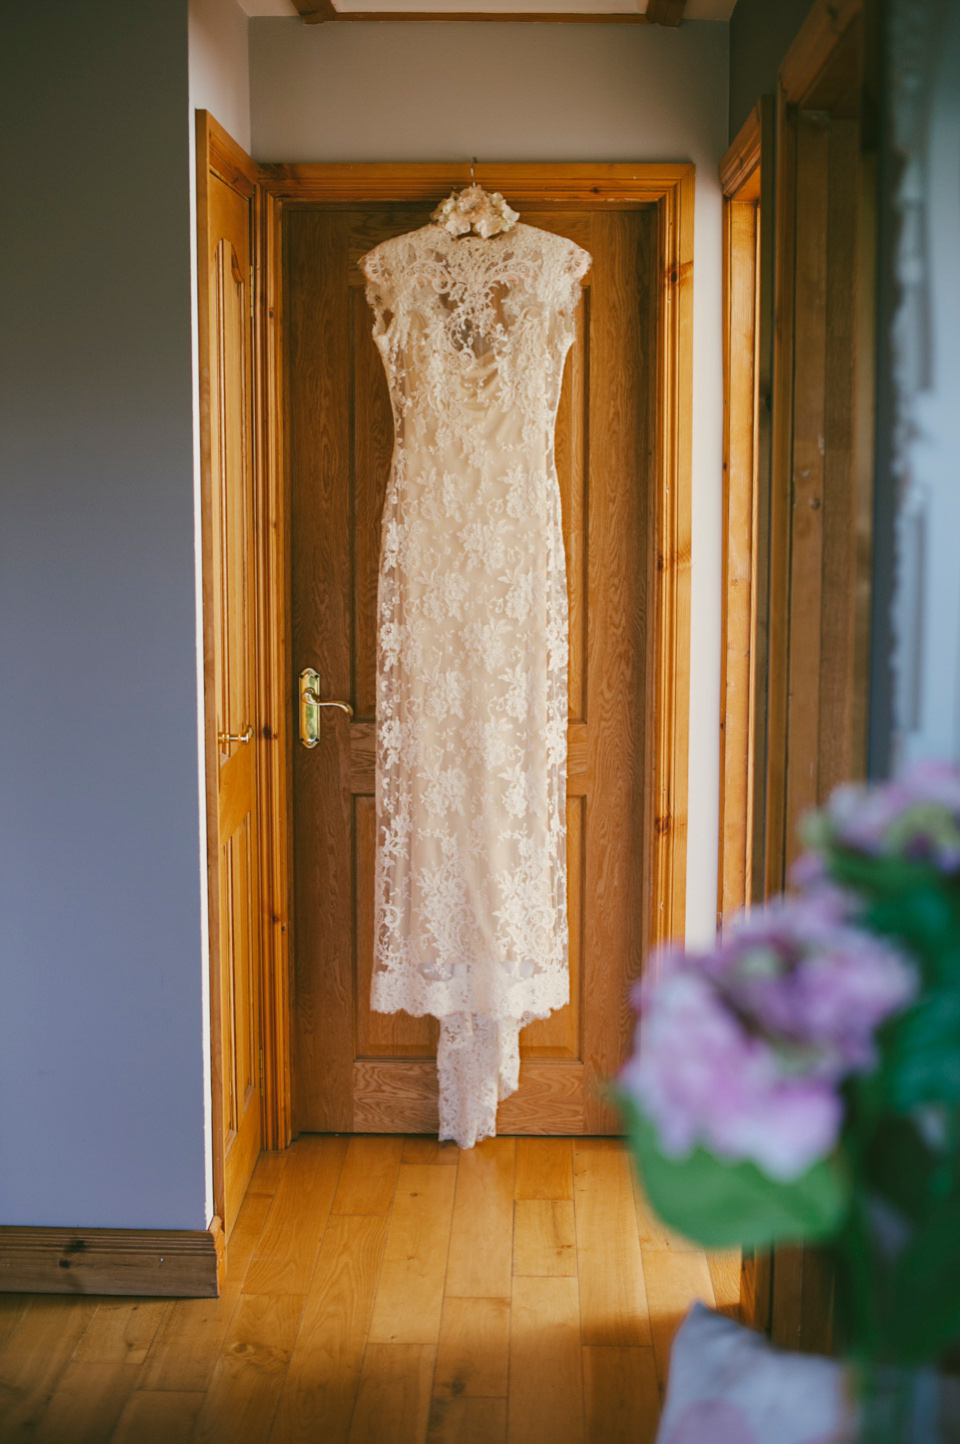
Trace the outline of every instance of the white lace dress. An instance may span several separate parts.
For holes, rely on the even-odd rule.
[[[378,599],[376,916],[372,1008],[437,1016],[440,1136],[467,1147],[496,1132],[497,1103],[519,1086],[519,1029],[569,1001],[566,904],[565,813],[568,603],[553,437],[562,376],[589,254],[565,238],[522,224],[503,235],[455,238],[437,224],[385,241],[361,260],[394,410],[395,446],[383,517]]]

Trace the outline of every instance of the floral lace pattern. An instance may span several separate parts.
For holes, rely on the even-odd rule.
[[[361,260],[394,412],[395,448],[383,516],[378,598],[375,943],[372,1007],[439,1017],[440,1135],[466,1147],[495,1132],[497,1103],[519,1085],[518,1030],[569,1001],[566,907],[565,804],[568,597],[553,439],[561,383],[588,254],[567,239],[523,224],[489,239],[455,236],[433,225],[384,242]]]

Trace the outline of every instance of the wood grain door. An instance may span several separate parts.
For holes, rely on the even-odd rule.
[[[287,422],[289,442],[294,672],[316,667],[326,697],[350,701],[355,718],[325,710],[320,746],[295,748],[294,789],[296,1123],[299,1130],[432,1131],[437,1130],[436,1025],[433,1019],[373,1013],[368,1004],[373,944],[375,615],[380,519],[392,448],[392,415],[356,258],[387,237],[424,224],[428,211],[377,204],[365,210],[303,205],[287,207],[284,234]],[[627,989],[640,970],[648,919],[644,781],[649,769],[651,671],[647,665],[655,443],[657,220],[654,208],[538,212],[527,205],[523,219],[568,236],[589,250],[595,261],[585,282],[576,342],[567,362],[557,430],[570,606],[568,836],[571,1003],[521,1034],[521,1088],[499,1108],[501,1132],[575,1134],[614,1131],[618,1123],[599,1093],[625,1057],[632,1028]]]
[[[223,1156],[223,1226],[229,1235],[261,1146],[260,1020],[259,1015],[260,925],[257,788],[258,732],[257,715],[254,480],[252,434],[252,328],[249,200],[211,174],[207,191],[209,414],[209,481],[205,522],[206,646],[212,653],[212,685],[208,690],[208,726],[216,730],[216,769],[208,821],[214,894],[211,900],[211,940],[214,953],[213,1023],[219,1034],[219,1074],[214,1080],[214,1103],[221,1113]]]

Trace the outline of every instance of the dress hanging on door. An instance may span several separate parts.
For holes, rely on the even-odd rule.
[[[519,1086],[519,1030],[568,1002],[565,818],[568,608],[554,433],[562,376],[589,254],[567,239],[520,223],[500,199],[472,187],[436,211],[437,222],[384,242],[361,259],[392,402],[396,440],[383,517],[378,599],[375,949],[371,1004],[375,1011],[433,1015],[441,1021],[438,1049],[440,1137],[467,1147],[496,1132],[496,1104]]]

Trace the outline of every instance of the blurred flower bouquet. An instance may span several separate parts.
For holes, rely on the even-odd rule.
[[[712,952],[667,954],[656,978],[637,988],[638,1048],[621,1075],[618,1097],[650,1202],[667,1224],[707,1247],[816,1240],[830,1247],[837,1261],[839,1323],[848,1353],[869,1376],[875,1365],[914,1366],[931,1362],[960,1336],[960,771],[928,763],[881,787],[839,789],[805,827],[809,851],[793,871],[794,894],[739,920]]]

